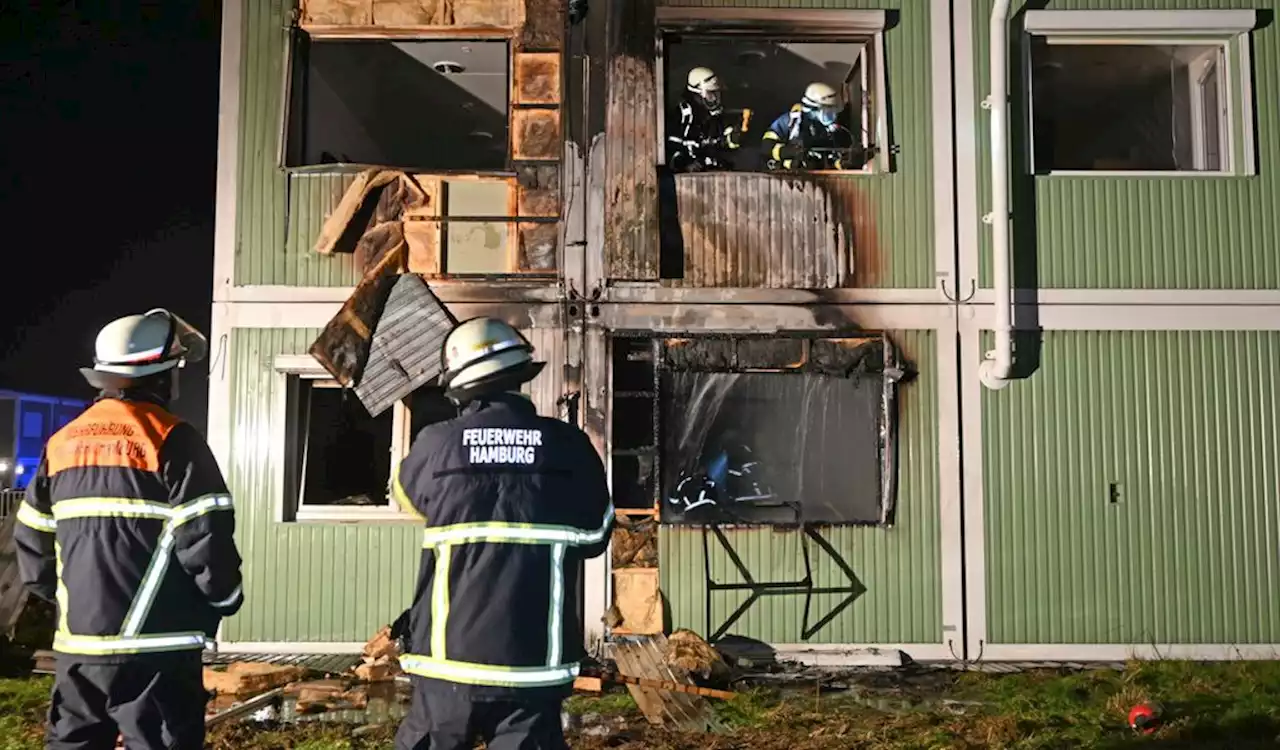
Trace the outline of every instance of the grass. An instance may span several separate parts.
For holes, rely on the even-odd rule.
[[[610,691],[598,696],[576,696],[565,703],[568,713],[629,718],[628,730],[612,737],[583,737],[571,740],[575,750],[869,750],[1086,747],[1113,750],[1145,748],[1227,748],[1234,750],[1280,746],[1280,661],[1198,664],[1179,662],[1134,662],[1121,671],[1099,670],[1073,672],[1046,670],[1009,675],[937,672],[917,676],[875,674],[857,678],[849,691],[817,695],[811,690],[784,692],[761,689],[747,690],[731,701],[712,701],[719,719],[728,728],[721,734],[684,735],[647,726],[626,691]],[[242,724],[214,728],[208,745],[216,750],[293,748],[297,750],[390,750],[394,726],[360,728],[315,724],[264,729]],[[48,678],[0,680],[0,750],[34,750],[41,747],[41,724],[49,686]],[[1138,736],[1125,725],[1128,708],[1142,700],[1157,700],[1164,708],[1165,723],[1154,735]]]

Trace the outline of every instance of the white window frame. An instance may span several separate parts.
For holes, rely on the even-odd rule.
[[[1024,35],[1042,38],[1047,44],[1080,45],[1110,44],[1211,47],[1217,48],[1220,106],[1226,109],[1220,136],[1220,169],[1215,171],[1181,170],[1051,170],[1045,173],[1036,173],[1032,100],[1031,91],[1023,92],[1028,103],[1023,114],[1027,119],[1027,161],[1033,173],[1054,176],[1133,177],[1217,177],[1250,176],[1255,174],[1255,135],[1253,131],[1254,99],[1252,90],[1251,31],[1256,27],[1256,12],[1252,10],[1035,10],[1024,13]],[[1201,112],[1198,84],[1200,76],[1191,75],[1193,136],[1203,137],[1204,129],[1198,125]],[[1030,51],[1031,40],[1026,38],[1022,63],[1028,88],[1034,85]],[[1197,150],[1196,159],[1199,167],[1202,154]]]
[[[736,34],[768,34],[784,37],[790,35],[807,38],[828,37],[833,41],[863,45],[863,76],[868,79],[864,91],[872,92],[873,112],[864,112],[873,126],[869,133],[877,145],[876,154],[859,170],[807,170],[851,175],[887,173],[892,172],[887,75],[884,50],[884,33],[887,23],[887,13],[883,10],[811,10],[681,7],[659,6],[656,11],[655,59],[657,165],[666,165],[666,113],[665,39],[670,33],[685,33],[701,36],[731,38]],[[779,114],[757,113],[772,118]],[[867,74],[868,63],[873,70]]]
[[[288,486],[282,482],[280,487],[281,497],[276,510],[276,522],[344,522],[387,521],[420,523],[420,519],[402,510],[388,492],[385,506],[305,506],[298,497],[288,497]],[[280,458],[279,466],[283,469],[286,461],[291,460],[285,450],[289,432],[295,428],[298,415],[289,413],[288,390],[290,378],[309,380],[333,380],[331,376],[313,356],[307,355],[279,355],[274,358],[276,422],[279,426],[276,449]],[[398,401],[393,405],[391,447],[389,459],[392,478],[399,463],[408,452],[412,437],[410,410],[402,401]]]

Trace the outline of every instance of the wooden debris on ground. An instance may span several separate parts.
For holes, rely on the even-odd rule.
[[[609,644],[610,655],[617,667],[618,674],[623,677],[650,680],[662,685],[652,687],[632,681],[625,681],[628,689],[650,724],[686,731],[708,731],[718,728],[708,702],[702,695],[672,690],[669,686],[673,684],[697,688],[686,671],[667,662],[668,641],[666,637],[660,633],[652,636],[619,641]]]
[[[243,695],[263,692],[297,681],[306,677],[308,671],[300,667],[275,665],[264,663],[234,662],[221,671],[206,666],[203,670],[203,682],[205,689],[221,695]]]
[[[228,721],[234,720],[253,713],[263,708],[279,701],[285,689],[277,687],[273,689],[211,715],[206,715],[205,725],[207,729]]]
[[[401,673],[398,660],[400,655],[397,643],[391,636],[391,626],[383,626],[365,646],[362,652],[361,662],[351,671],[355,678],[363,682],[379,682],[391,680]]]
[[[353,686],[352,681],[345,679],[323,679],[290,684],[284,688],[285,695],[296,698],[295,709],[299,714],[313,714],[338,709],[364,709],[368,703],[368,694],[362,686]]]
[[[734,692],[661,680],[631,677],[614,672],[606,672],[598,676],[587,675],[576,678],[574,682],[574,689],[583,692],[602,692],[605,684],[614,684],[633,685],[662,691],[677,692],[728,700],[737,696]]]

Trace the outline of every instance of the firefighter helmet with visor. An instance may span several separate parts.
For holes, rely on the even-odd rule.
[[[442,347],[441,363],[442,371],[440,381],[448,398],[460,404],[481,395],[511,390],[537,376],[546,363],[533,362],[533,345],[510,324],[492,318],[480,317],[467,320],[457,325],[446,338]]]

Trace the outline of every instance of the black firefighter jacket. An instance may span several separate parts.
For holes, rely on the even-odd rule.
[[[576,677],[585,651],[577,599],[580,562],[605,552],[614,516],[602,461],[584,433],[566,422],[538,416],[532,403],[516,394],[504,394],[468,404],[457,418],[426,427],[419,433],[398,470],[392,489],[399,503],[426,520],[421,565],[410,620],[410,652],[400,658],[403,669],[442,689],[477,700],[528,699],[562,693]]]
[[[103,398],[50,438],[19,512],[15,535],[22,581],[34,595],[57,604],[58,620],[53,650],[81,661],[114,663],[151,653],[202,649],[215,634],[219,620],[236,612],[242,604],[240,557],[233,539],[234,521],[231,497],[213,455],[197,430],[154,403]]]

